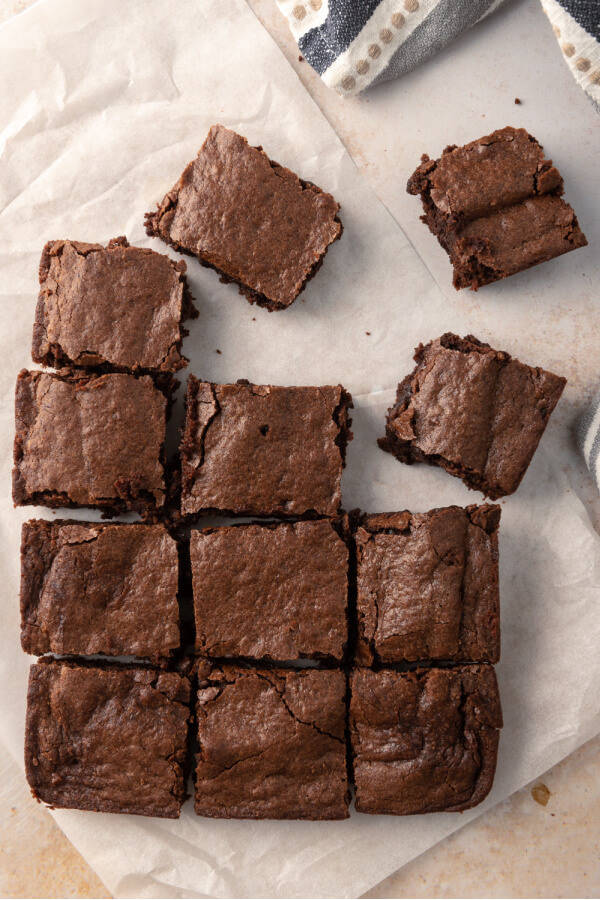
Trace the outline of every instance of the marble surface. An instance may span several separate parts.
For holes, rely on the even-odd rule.
[[[597,897],[600,892],[600,736],[532,783],[370,890],[368,897],[545,897]],[[327,89],[300,56],[287,27],[272,0],[248,0],[252,8],[280,46],[303,83],[346,144],[359,167],[413,240],[409,217],[418,215],[394,183],[399,150],[392,136],[414,157],[413,145],[421,136],[421,118],[409,129],[386,114],[392,91],[396,98],[424,81],[414,74],[394,87],[383,86],[362,97],[343,101]],[[109,897],[106,889],[60,831],[46,811],[32,800],[18,768],[4,753],[0,755],[0,894],[7,897]],[[512,0],[496,17],[460,39],[460,47],[447,49],[436,64],[442,69],[460,49],[468,65],[486,50],[496,28],[515,35],[531,58],[531,79],[527,69],[517,92],[524,102],[518,113],[528,110],[536,118],[535,96],[544,78],[568,100],[571,120],[592,126],[555,47],[537,0]],[[456,119],[467,123],[471,135],[507,123],[496,118],[521,124],[515,113],[512,83],[491,83],[486,97],[494,102],[481,114],[475,90],[459,90],[456,99]],[[446,263],[424,230],[415,230],[415,244],[444,291],[449,287]],[[0,0],[0,22],[30,5],[32,0]],[[584,480],[580,491],[598,527],[600,520],[600,503]],[[461,139],[462,133],[449,135],[447,139]],[[590,389],[590,380],[582,385],[584,393]],[[489,120],[475,126],[477,117]]]

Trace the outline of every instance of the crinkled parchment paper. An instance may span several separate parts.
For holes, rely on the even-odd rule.
[[[396,383],[410,368],[413,347],[449,329],[467,333],[471,324],[446,300],[398,226],[363,181],[336,136],[243,0],[127,0],[45,0],[0,28],[0,287],[2,301],[0,567],[2,594],[0,737],[21,762],[28,659],[20,651],[18,603],[20,522],[41,511],[13,509],[9,491],[13,429],[13,392],[17,370],[27,365],[37,289],[37,266],[44,241],[55,237],[101,242],[123,233],[134,243],[166,249],[143,234],[143,215],[160,199],[197,151],[211,123],[222,122],[264,146],[270,156],[334,193],[341,204],[345,232],[304,294],[287,312],[270,314],[247,303],[232,286],[221,285],[216,275],[188,259],[190,282],[201,312],[185,344],[191,372],[208,379],[300,384],[343,383],[355,396],[354,431],[343,488],[345,505],[373,511],[472,503],[480,498],[440,470],[403,466],[375,446]],[[505,718],[496,783],[488,801],[472,812],[400,819],[356,815],[342,823],[242,822],[198,819],[189,803],[178,822],[56,810],[53,817],[116,896],[353,897],[545,770],[600,730],[599,700],[600,670],[600,542],[571,486],[575,463],[566,421],[555,416],[520,490],[503,504],[501,555],[503,650],[499,673]],[[560,358],[528,359],[523,361],[560,367]]]

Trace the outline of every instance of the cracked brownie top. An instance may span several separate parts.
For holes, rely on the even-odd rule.
[[[15,402],[16,432],[14,449],[13,494],[15,505],[34,504],[55,507],[87,506],[115,510],[136,509],[143,513],[165,505],[165,488],[163,464],[167,401],[148,375],[138,378],[124,374],[54,374],[22,370],[18,377]]]
[[[181,510],[184,515],[213,511],[252,515],[313,516],[335,516],[339,511],[341,500],[341,477],[346,444],[350,436],[348,414],[351,398],[341,385],[317,387],[283,387],[251,384],[247,382],[224,385],[201,382],[190,375],[186,396],[186,414],[181,448],[182,490]]]
[[[365,669],[356,670],[351,677],[350,730],[357,812],[402,815],[467,809],[481,802],[492,787],[497,757],[498,729],[502,727],[502,715],[494,668],[488,665],[473,665],[446,669],[434,668],[403,673]]]
[[[364,516],[355,534],[357,553],[357,597],[358,631],[357,661],[363,665],[435,660],[482,662],[498,662],[500,641],[497,532],[501,508],[494,506],[472,506],[467,508],[451,507],[433,510],[426,514],[394,513]]]
[[[196,628],[196,649],[200,656],[217,657],[243,657],[283,661],[303,659],[326,658],[341,661],[347,640],[348,548],[330,520],[269,525],[245,525],[212,528],[192,532],[190,548]]]
[[[183,335],[182,322],[195,314],[185,276],[185,261],[174,262],[167,256],[150,250],[130,246],[125,238],[115,238],[107,246],[64,240],[47,242],[43,252],[39,269],[40,289],[33,335],[32,355],[35,362],[50,366],[99,366],[133,372],[172,373],[184,366],[185,361],[180,352]]]
[[[84,522],[33,520],[23,524],[21,550],[21,640],[24,651],[33,654],[53,653],[82,655],[97,654],[132,656],[151,659],[168,654],[180,645],[178,590],[178,552],[176,543],[162,526],[88,523]]]
[[[197,708],[199,751],[197,762],[195,808],[199,815],[225,818],[342,819],[348,816],[348,787],[345,740],[345,707],[346,679],[341,671],[309,669],[302,670],[249,668],[204,662],[199,665]]]
[[[468,487],[479,490],[493,499],[513,493],[522,479],[566,383],[565,379],[542,369],[525,365],[505,352],[497,351],[470,335],[462,339],[450,332],[424,346],[420,345],[415,353],[416,369],[399,384],[396,403],[388,412],[385,438],[380,441],[380,446],[405,462],[426,462],[440,466],[463,480]]]
[[[251,147],[245,138],[220,125],[212,126],[196,159],[187,166],[177,183],[159,204],[157,211],[146,215],[147,234],[159,236],[180,251],[196,255],[203,263],[216,269],[227,281],[235,281],[249,300],[272,310],[288,308],[320,265],[329,245],[341,236],[342,226],[338,216],[339,205],[332,196],[269,159],[260,147]]]
[[[473,290],[583,246],[587,243],[573,210],[562,198],[563,180],[552,161],[545,158],[540,144],[523,129],[507,127],[460,147],[448,146],[438,160],[431,160],[426,154],[409,180],[406,190],[413,195],[420,194],[424,211],[423,219],[448,254],[454,267],[453,285],[458,289],[468,287]]]
[[[62,661],[45,659],[32,666],[30,672],[25,749],[26,773],[34,796],[54,807],[177,818],[186,795],[184,770],[188,726],[190,683],[178,674],[145,667]]]
[[[423,193],[441,214],[458,222],[478,218],[503,207],[516,204],[531,196],[546,193],[562,194],[563,180],[551,160],[547,160],[539,143],[522,128],[518,129],[509,126],[460,147],[448,146],[438,160],[431,160],[426,154],[408,182],[408,192],[412,194]]]

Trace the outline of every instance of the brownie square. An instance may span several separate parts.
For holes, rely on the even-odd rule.
[[[461,662],[498,662],[500,642],[498,564],[498,529],[501,508],[487,505],[462,508],[455,506],[433,510],[424,514],[405,512],[363,516],[356,533],[358,638],[356,653],[357,663],[366,665],[438,660]]]
[[[470,335],[462,339],[450,332],[418,349],[415,353],[416,367],[398,386],[396,403],[388,410],[385,437],[379,441],[380,447],[406,463],[426,462],[440,467],[462,479],[469,489],[479,490],[492,499],[513,493],[521,482],[566,383],[565,379],[542,369],[525,365],[504,352],[495,350]]]
[[[436,812],[455,812],[474,807],[487,796],[493,784],[502,714],[494,669],[487,664],[452,668],[434,668],[403,673],[386,670],[358,669],[351,676],[350,733],[356,795],[356,810],[363,813],[402,815]]]
[[[159,237],[180,251],[194,255],[204,264],[220,272],[222,281],[236,283],[248,300],[272,311],[288,308],[321,265],[329,245],[340,237],[343,229],[338,216],[339,205],[332,196],[269,159],[260,147],[250,147],[246,139],[221,125],[212,127],[196,159],[187,166],[176,185],[168,192],[156,211],[146,215],[147,234]]]
[[[588,244],[572,209],[562,198],[563,180],[551,160],[547,160],[539,143],[523,129],[507,127],[461,147],[448,146],[439,160],[431,160],[426,154],[408,182],[407,189],[410,194],[420,194],[424,211],[423,220],[448,254],[454,269],[453,283],[456,289],[469,287],[473,290]]]
[[[345,706],[346,680],[343,672],[330,670],[253,669],[230,665],[220,666],[206,662],[200,664],[197,709],[199,752],[196,771],[195,810],[198,815],[219,818],[271,819],[347,819],[349,799],[345,739]]]
[[[176,818],[187,795],[185,766],[188,725],[191,715],[189,705],[190,685],[188,680],[175,673],[149,668],[100,663],[78,665],[71,662],[45,659],[30,667],[25,744],[26,773],[33,795],[54,808],[64,808]]]
[[[21,561],[21,644],[26,653],[41,655],[50,652],[62,655],[82,655],[101,654],[151,658],[167,656],[180,645],[178,591],[178,546],[163,527],[137,524],[102,524],[85,522],[32,520],[22,526]]]
[[[163,465],[167,401],[148,375],[138,378],[124,374],[54,374],[22,370],[17,381],[15,408],[16,414],[16,432],[14,448],[13,499],[16,506],[32,504],[53,507],[97,507],[115,512],[133,508],[144,514],[163,506],[165,502],[165,485]]]
[[[33,333],[32,356],[35,362],[49,367],[100,366],[131,372],[144,371],[157,374],[173,373],[187,364],[180,351],[184,330],[181,323],[195,313],[185,276],[186,267],[184,261],[174,262],[165,255],[146,249],[131,247],[125,238],[115,238],[107,246],[64,240],[48,242],[43,251],[39,270],[40,290]]]
[[[280,661],[323,658],[341,661],[347,640],[348,547],[329,520],[271,525],[246,525],[210,528],[192,533],[190,549],[196,628],[196,650],[200,656],[219,658],[242,657]]]
[[[348,415],[351,398],[342,386],[298,387],[259,386],[246,382],[224,385],[201,382],[190,375],[187,386],[185,420],[181,447],[182,489],[181,509],[184,515],[212,512],[252,515],[309,516],[334,516],[339,512],[341,499],[341,477],[347,441],[351,438]]]

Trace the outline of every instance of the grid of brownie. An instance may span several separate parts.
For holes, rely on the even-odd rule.
[[[22,371],[17,381],[14,504],[99,509],[110,516],[132,510],[142,516],[142,523],[31,520],[23,525],[21,553],[21,639],[24,652],[42,656],[30,671],[25,745],[27,776],[35,797],[53,806],[176,818],[186,797],[191,721],[206,729],[197,764],[196,810],[215,816],[339,819],[348,816],[345,661],[348,648],[349,524],[340,513],[342,469],[350,430],[351,397],[342,386],[286,387],[253,384],[215,385],[189,378],[181,446],[181,490],[167,483],[164,443],[174,374],[186,361],[181,354],[182,322],[191,309],[182,265],[118,239],[105,246],[68,241],[50,242],[43,251],[32,358],[59,371]],[[248,691],[267,717],[279,751],[260,755],[254,777],[264,783],[261,796],[246,797],[253,779],[227,776],[228,763],[213,786],[230,792],[230,799],[201,800],[210,769],[221,766],[221,744],[209,738],[230,711],[242,717],[238,744],[227,751],[245,760],[245,746],[258,734],[243,701]],[[188,532],[189,523],[212,511],[270,517],[268,521]],[[143,348],[130,327],[138,311],[138,322],[161,322]],[[194,586],[196,642],[189,643],[192,581]],[[321,669],[288,668],[304,660],[324,663]],[[229,686],[218,703],[212,687],[220,682]],[[110,306],[125,310],[111,325]],[[247,579],[241,593],[235,594],[235,578]],[[207,659],[194,676],[193,657]],[[192,683],[200,690],[192,702]]]
[[[341,508],[341,478],[350,431],[352,398],[342,386],[294,387],[188,380],[180,450],[181,480],[167,485],[164,448],[173,374],[186,363],[181,353],[184,319],[194,314],[182,264],[117,238],[106,246],[70,241],[52,241],[43,249],[32,353],[35,362],[61,367],[58,373],[22,371],[17,383],[14,504],[97,508],[111,515],[133,510],[146,520],[138,524],[33,520],[22,526],[22,647],[43,657],[31,667],[26,728],[26,772],[35,797],[57,807],[177,818],[185,801],[190,743],[197,743],[194,777],[195,810],[199,815],[224,818],[347,819],[353,782],[358,812],[398,815],[467,809],[484,799],[492,785],[502,718],[493,664],[499,659],[498,507],[486,506],[347,516]],[[249,299],[274,310],[289,305],[321,263],[328,245],[342,233],[333,198],[284,169],[229,130],[217,127],[148,223],[149,230],[238,283]],[[243,199],[259,210],[267,195],[275,198],[266,233],[271,246],[285,247],[287,279],[277,278],[281,257],[266,254],[262,271],[255,271],[233,231],[218,245],[203,210],[212,203],[222,217]],[[255,521],[202,527],[202,515],[251,516]],[[548,416],[563,387],[552,383],[544,400]],[[211,184],[215,168],[246,177]],[[286,233],[276,215],[282,204],[292,208]],[[543,427],[534,421],[527,451],[532,454]]]

